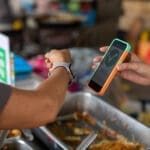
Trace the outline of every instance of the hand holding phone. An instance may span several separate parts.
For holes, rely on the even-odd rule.
[[[117,73],[117,68],[118,64],[122,63],[126,58],[129,52],[130,52],[131,46],[126,42],[119,39],[114,39],[111,43],[106,52],[103,58],[103,59],[95,71],[90,80],[88,84],[89,87],[91,88],[100,95],[106,94],[105,93],[106,91],[113,79]]]

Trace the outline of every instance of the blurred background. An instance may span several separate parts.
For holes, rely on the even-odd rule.
[[[131,44],[133,53],[136,53],[141,60],[150,65],[150,0],[0,0],[0,32],[8,36],[10,40],[10,48],[11,56],[10,60],[11,64],[11,73],[12,83],[15,87],[23,89],[32,89],[38,86],[40,82],[48,77],[48,72],[44,60],[44,54],[52,49],[62,49],[66,48],[71,50],[72,58],[72,68],[76,76],[76,77],[72,84],[68,89],[67,95],[72,95],[78,92],[85,92],[94,93],[86,86],[93,72],[91,68],[92,64],[92,59],[96,56],[100,54],[99,47],[109,45],[114,38],[118,38],[127,41]],[[122,79],[118,75],[113,81],[107,92],[103,97],[97,96],[107,102],[149,127],[150,125],[150,87],[141,86]],[[22,140],[23,136],[31,144],[35,143],[36,147],[34,149],[42,148],[40,149],[46,149],[45,146],[49,149],[56,149],[58,150],[61,143],[57,141],[55,137],[45,129],[41,133],[40,128],[30,130],[14,130],[3,132],[0,138],[0,146],[8,133],[8,140],[2,149],[9,149],[9,143],[10,145],[10,149],[17,149],[10,144],[11,142],[16,143],[19,150],[30,149],[29,144]],[[141,131],[146,135],[138,125],[134,124],[138,130],[132,129],[138,133]],[[124,127],[127,129],[127,120],[125,118],[122,123],[125,121]],[[108,121],[113,120],[112,125],[114,125],[116,118],[113,117]],[[120,122],[115,125],[118,132],[118,126],[120,129]],[[34,140],[32,132],[37,138],[34,142],[30,142]],[[90,103],[89,104],[88,108],[95,109]],[[103,110],[97,107],[96,113]],[[9,140],[9,137],[18,137],[18,136],[22,138],[13,138]],[[127,136],[131,136],[134,140],[134,136],[132,133]],[[104,112],[112,112],[109,110],[104,110]],[[104,119],[108,119],[103,113]],[[93,106],[97,104],[92,101]],[[84,95],[80,97],[84,99]],[[149,139],[141,137],[144,139]]]
[[[113,38],[117,37],[127,41],[132,45],[132,50],[145,62],[150,64],[150,0],[0,0],[0,32],[6,34],[10,39],[11,50],[14,54],[15,74],[15,78],[16,86],[20,88],[32,88],[38,84],[36,80],[40,81],[47,77],[47,72],[48,72],[44,63],[44,59],[43,55],[52,48],[58,49],[69,48],[71,51],[73,59],[73,68],[76,74],[76,79],[73,84],[68,90],[69,92],[84,91],[90,91],[86,86],[92,72],[91,67],[93,57],[99,54],[99,47],[109,45]],[[118,77],[117,76],[105,97],[110,103],[121,109],[125,112],[138,119],[143,119],[143,113],[148,114],[150,98],[149,87],[144,87],[123,80]],[[26,82],[27,78],[30,83]]]

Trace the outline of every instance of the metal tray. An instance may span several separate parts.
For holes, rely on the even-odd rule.
[[[15,137],[9,138],[5,140],[4,145],[5,146],[1,149],[3,150],[4,147],[4,149],[13,150],[43,150],[41,148],[34,143],[26,140],[20,137],[21,136],[17,136]]]
[[[80,93],[76,93],[68,95],[67,94],[66,100],[59,114],[60,115],[70,114],[76,111],[85,112],[86,112],[91,116],[99,123],[105,122],[106,125],[111,129],[122,135],[128,139],[129,141],[138,142],[142,144],[147,148],[150,147],[150,129],[139,122],[133,119],[124,113],[112,106],[105,102],[104,102],[102,98],[97,96],[90,93],[78,92]],[[44,133],[48,133],[49,137],[55,141],[60,147],[63,146],[63,148],[67,149],[67,146],[61,142],[58,138],[54,138],[55,136],[50,131],[45,128],[43,129],[47,131]]]

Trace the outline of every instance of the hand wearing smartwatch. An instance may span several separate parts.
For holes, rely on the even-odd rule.
[[[74,76],[71,69],[71,59],[70,52],[67,50],[59,50],[61,51],[55,50],[51,50],[50,52],[45,55],[47,67],[49,68],[49,76],[52,75],[56,68],[63,67],[68,72],[70,80],[69,79],[69,84],[71,83],[74,77]]]

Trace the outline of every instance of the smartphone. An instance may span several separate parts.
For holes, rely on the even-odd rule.
[[[117,38],[113,40],[107,50],[102,60],[97,68],[94,72],[88,84],[88,86],[92,89],[97,93],[100,95],[104,95],[106,91],[113,79],[117,73],[117,68],[118,64],[119,64],[125,61],[126,58],[131,49],[131,48],[130,44]]]

